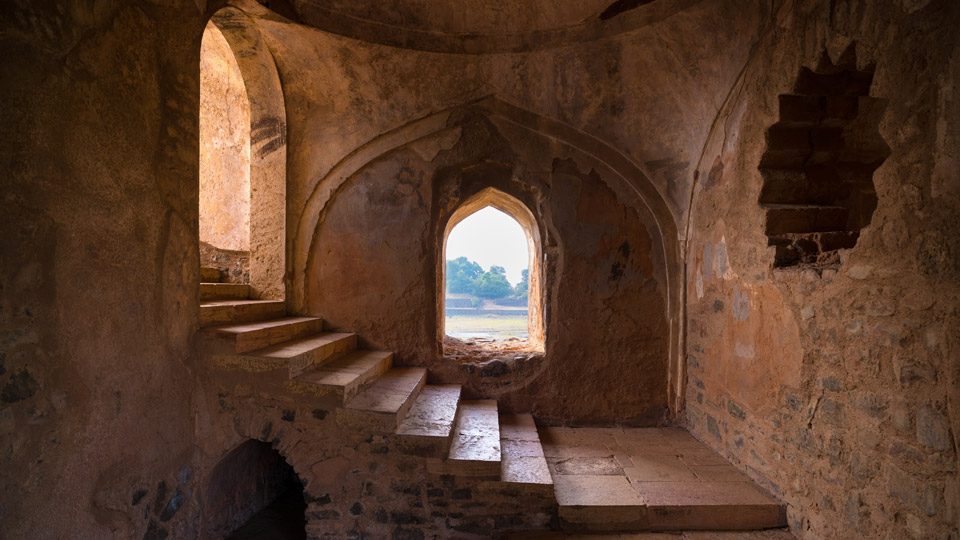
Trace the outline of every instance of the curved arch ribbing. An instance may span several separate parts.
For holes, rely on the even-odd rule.
[[[640,205],[646,208],[656,224],[659,243],[666,268],[667,315],[670,322],[669,403],[672,412],[676,412],[681,406],[683,370],[679,345],[681,268],[679,239],[676,219],[661,193],[639,166],[622,153],[604,142],[573,127],[526,110],[491,96],[462,106],[430,114],[381,135],[363,145],[337,163],[317,184],[308,198],[300,215],[294,237],[288,248],[292,273],[290,297],[293,308],[302,312],[305,308],[306,275],[309,256],[318,228],[328,204],[343,185],[367,164],[388,153],[427,137],[448,133],[455,133],[461,128],[449,121],[453,113],[460,109],[469,108],[492,119],[509,122],[536,136],[549,138],[583,152],[607,166],[631,193],[636,195]]]

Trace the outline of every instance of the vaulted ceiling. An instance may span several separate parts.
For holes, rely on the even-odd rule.
[[[284,16],[320,29],[370,42],[428,51],[458,53],[485,53],[529,51],[593,40],[631,30],[656,22],[696,4],[702,0],[490,0],[471,2],[443,0],[380,0],[368,2],[352,0],[259,0],[267,7]]]

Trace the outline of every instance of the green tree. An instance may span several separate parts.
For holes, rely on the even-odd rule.
[[[447,279],[447,291],[451,293],[467,293],[472,294],[477,280],[480,276],[484,274],[482,267],[475,262],[469,260],[465,257],[459,257],[459,258],[447,261],[446,277]]]
[[[514,290],[514,294],[519,298],[527,298],[529,291],[529,269],[523,269],[521,275],[521,279],[515,287]]]
[[[509,295],[513,292],[513,288],[506,279],[505,275],[500,273],[495,273],[491,271],[485,273],[478,279],[474,290],[474,294],[479,297],[489,299],[503,298]]]

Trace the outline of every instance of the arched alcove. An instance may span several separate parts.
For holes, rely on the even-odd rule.
[[[447,242],[451,231],[466,218],[487,207],[495,208],[515,220],[520,226],[527,240],[529,287],[527,325],[529,347],[543,351],[545,336],[545,326],[543,312],[543,258],[541,234],[536,218],[523,202],[495,188],[486,188],[463,202],[451,215],[444,229],[437,269],[438,283],[438,312],[438,340],[442,343],[445,336],[445,297]]]
[[[284,299],[286,194],[286,122],[282,89],[274,60],[253,21],[238,8],[228,7],[216,12],[207,24],[201,46],[200,152],[200,239],[206,252],[202,253],[202,264],[210,265],[214,258],[232,259],[246,258],[249,262],[245,269],[253,298]]]
[[[651,279],[643,309],[652,310],[649,317],[628,318],[635,326],[656,325],[665,317],[663,326],[632,330],[626,339],[606,338],[597,343],[623,347],[629,341],[654,336],[663,342],[642,345],[643,354],[665,364],[665,370],[653,369],[658,377],[665,375],[667,384],[644,391],[656,402],[665,390],[665,402],[674,414],[682,409],[684,371],[681,344],[679,241],[675,220],[661,194],[640,168],[618,150],[575,128],[490,97],[411,121],[381,135],[351,152],[321,177],[305,202],[288,255],[292,267],[291,306],[308,313],[322,313],[327,321],[342,321],[343,328],[359,329],[372,339],[391,338],[377,344],[432,363],[430,372],[454,381],[460,369],[443,359],[443,328],[432,319],[442,308],[442,253],[448,216],[479,191],[492,186],[528,185],[515,194],[531,208],[541,187],[529,191],[533,176],[513,178],[510,154],[477,156],[468,161],[443,163],[442,175],[450,181],[425,180],[439,165],[419,162],[426,148],[447,148],[463,139],[465,131],[479,129],[495,146],[505,144],[495,132],[509,133],[515,145],[538,149],[526,157],[538,161],[540,178],[559,174],[564,180],[549,183],[566,195],[544,199],[535,209],[553,216],[575,194],[564,191],[584,182],[593,186],[607,185],[597,203],[612,209],[620,201],[637,212],[616,215],[641,221],[651,250],[637,252],[635,247],[648,245],[642,234],[625,245],[605,246],[610,258],[612,282],[616,282],[623,262],[638,254],[651,258],[644,274]],[[559,276],[566,264],[558,224],[544,213],[540,230],[544,243],[544,271]],[[421,306],[433,313],[420,317],[370,320],[365,315],[380,308],[386,298],[397,303],[397,313]],[[355,217],[358,207],[378,217],[366,227],[358,227]],[[381,174],[397,163],[387,164],[400,156],[419,165],[411,169],[405,161],[398,173]],[[418,237],[396,232],[420,230],[430,228],[429,245],[421,245]],[[548,323],[556,310],[553,300],[539,311]],[[586,229],[574,226],[562,234],[594,234],[592,223]],[[380,260],[384,247],[397,252],[388,265]],[[433,222],[425,208],[433,199],[439,211]],[[416,207],[393,204],[407,195],[416,199]],[[545,279],[551,299],[559,280]],[[427,302],[421,305],[423,285],[432,288]],[[468,170],[469,190],[458,180]],[[429,276],[430,283],[419,283],[416,276]],[[656,407],[650,407],[645,418],[656,416]],[[489,173],[499,175],[496,182],[486,180]],[[416,258],[419,253],[430,253],[426,260]],[[370,211],[370,201],[376,202],[377,211]],[[575,207],[562,210],[576,216]],[[578,171],[577,159],[587,166]],[[424,337],[433,345],[428,353]],[[424,146],[411,155],[410,148]],[[416,224],[405,221],[415,215]],[[442,151],[435,160],[446,159]],[[584,245],[599,246],[594,240]],[[398,180],[405,191],[397,190]]]
[[[302,539],[306,537],[304,512],[306,507],[301,482],[294,470],[269,443],[251,439],[239,445],[223,457],[211,471],[207,477],[202,495],[202,523],[201,538],[242,540],[262,537],[291,539]]]
[[[200,113],[199,117],[200,151],[199,221],[200,241],[213,249],[240,252],[250,252],[250,106],[242,75],[235,56],[219,28],[211,20],[204,32],[201,49]]]

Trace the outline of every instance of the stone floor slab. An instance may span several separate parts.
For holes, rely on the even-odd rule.
[[[649,511],[650,526],[656,529],[671,530],[695,529],[742,530],[785,527],[786,523],[785,508],[750,482],[698,482],[634,482],[633,486],[646,503]]]
[[[631,482],[693,481],[699,481],[698,476],[675,456],[649,455],[645,456],[631,456],[632,467],[623,467],[623,472]]]

